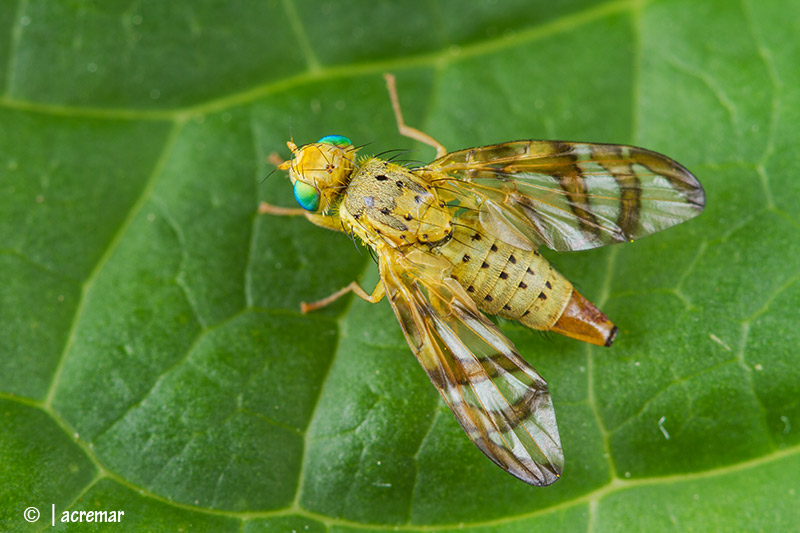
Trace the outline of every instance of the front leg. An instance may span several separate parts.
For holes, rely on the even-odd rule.
[[[258,214],[268,214],[282,216],[298,216],[302,215],[305,216],[308,212],[301,208],[290,208],[273,205],[265,202],[260,202],[258,209]]]

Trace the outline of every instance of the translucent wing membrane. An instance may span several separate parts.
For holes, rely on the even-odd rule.
[[[516,477],[532,485],[545,486],[557,480],[563,468],[563,456],[552,403],[546,383],[519,354],[512,343],[489,321],[483,316],[461,286],[451,278],[444,278],[446,269],[431,265],[437,259],[418,249],[405,257],[395,252],[381,254],[380,259],[381,277],[394,310],[401,324],[410,347],[467,434],[490,459]]]
[[[418,171],[430,171],[433,180],[464,207],[479,210],[481,223],[486,230],[513,245],[528,249],[542,245],[558,251],[581,250],[640,238],[692,218],[702,212],[705,202],[704,189],[691,173],[672,159],[651,151],[630,146],[549,141],[518,141],[448,153]],[[460,183],[450,188],[441,177],[441,172]]]

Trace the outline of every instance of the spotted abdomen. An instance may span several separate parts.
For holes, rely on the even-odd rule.
[[[458,225],[454,231],[453,238],[438,250],[453,263],[452,276],[463,286],[482,311],[518,321],[531,328],[548,331],[560,318],[573,292],[572,284],[553,268],[539,252],[522,250],[466,225]]]

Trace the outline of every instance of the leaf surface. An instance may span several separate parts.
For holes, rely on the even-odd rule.
[[[67,511],[124,509],[124,526],[137,530],[351,531],[431,528],[482,531],[785,530],[800,522],[800,407],[797,365],[800,244],[800,151],[800,9],[791,3],[658,1],[480,2],[311,2],[57,2],[31,0],[0,5],[0,87],[0,480],[0,530],[40,529]],[[346,236],[316,228],[303,219],[256,215],[259,200],[293,206],[290,183],[267,160],[274,151],[287,158],[286,139],[306,144],[328,134],[344,134],[373,154],[392,148],[416,148],[407,158],[430,161],[433,151],[398,135],[381,74],[395,72],[406,122],[428,132],[452,150],[528,138],[637,144],[667,154],[693,170],[707,190],[707,211],[695,220],[635,243],[570,254],[547,253],[553,264],[620,325],[620,336],[608,350],[502,323],[502,329],[550,384],[566,458],[563,480],[545,489],[533,489],[499,470],[468,440],[412,356],[387,302],[374,305],[348,298],[310,316],[299,314],[298,303],[326,296],[356,278],[369,290],[378,281],[375,266]],[[24,522],[23,511],[33,505],[43,513],[38,523]]]

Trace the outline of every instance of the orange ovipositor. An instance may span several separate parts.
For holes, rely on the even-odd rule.
[[[586,342],[603,346],[610,346],[615,339],[618,329],[594,304],[581,295],[578,291],[573,289],[572,295],[559,320],[551,327],[551,331]]]

